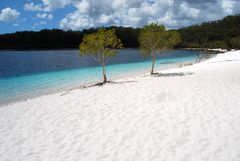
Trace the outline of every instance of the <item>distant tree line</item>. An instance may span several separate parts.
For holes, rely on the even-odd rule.
[[[178,48],[231,48],[240,49],[240,15],[236,15],[232,16],[227,16],[221,20],[203,23],[198,25],[194,25],[189,27],[185,27],[177,30],[180,34],[182,41],[175,46]],[[82,31],[65,31],[57,29],[47,30],[47,29],[36,32],[30,31],[17,32],[10,34],[6,34],[0,35],[0,49],[53,49],[74,48],[78,48],[83,39],[84,35],[93,33],[97,31],[96,27],[90,29],[86,29]],[[113,26],[107,28],[115,28],[117,37],[122,41],[123,47],[128,48],[138,48],[139,46],[138,38],[140,33],[140,28],[122,27],[117,27]]]
[[[57,29],[54,29],[50,30],[46,29],[36,32],[32,31],[14,32],[16,33],[6,34],[0,35],[0,49],[59,49],[78,48],[80,43],[82,42],[84,35],[93,33],[97,31],[99,29],[93,28],[89,28],[91,29],[85,29],[82,31],[65,31]],[[140,30],[139,28],[122,27],[118,27],[112,26],[114,27],[107,27],[110,28],[114,28],[116,31],[116,35],[120,38],[122,43],[125,48],[137,48],[139,45],[137,36],[138,37]]]
[[[236,15],[234,16],[228,16],[224,18],[221,20],[209,22],[206,22],[199,25],[194,25],[189,27],[185,27],[178,30],[182,38],[182,42],[178,44],[178,47],[187,48],[219,48],[230,49],[228,48],[240,49],[240,15]]]

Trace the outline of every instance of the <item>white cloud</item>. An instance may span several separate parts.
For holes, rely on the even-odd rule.
[[[172,11],[167,11],[165,15],[157,20],[160,24],[163,24],[167,26],[167,27],[170,26],[173,28],[175,28],[181,25],[179,23],[175,18],[175,16]]]
[[[9,22],[14,20],[17,19],[20,14],[21,13],[17,11],[17,10],[9,8],[9,7],[6,8],[1,10],[0,17],[0,21],[2,21]]]
[[[80,13],[87,13],[89,11],[90,7],[90,4],[86,1],[88,0],[84,0],[80,2],[81,3],[76,4],[76,6],[78,9]]]
[[[45,19],[47,17],[47,13],[43,13],[43,14],[38,13],[36,16],[38,18]]]
[[[24,10],[29,11],[44,11],[45,10],[41,4],[36,4],[35,6],[35,4],[31,2],[32,3],[26,3],[24,6]]]
[[[236,2],[232,0],[221,0],[220,2],[221,6],[226,13],[228,14],[232,14],[233,13],[233,9]]]
[[[199,16],[200,10],[198,9],[193,8],[186,2],[184,2],[180,4],[180,12],[181,16],[189,18],[197,18]]]
[[[110,21],[112,17],[107,15],[101,15],[98,20],[99,24],[106,24],[110,23]]]
[[[52,20],[53,19],[53,15],[52,14],[44,13],[40,14],[42,13],[38,13],[36,16],[37,18],[44,19]]]
[[[32,2],[31,6],[34,6],[40,10],[45,11],[51,12],[54,10],[63,8],[67,6],[72,6],[76,9],[72,13],[68,13],[60,22],[60,28],[64,29],[81,30],[85,28],[96,27],[108,25],[140,27],[148,23],[153,22],[158,22],[162,24],[167,26],[167,28],[176,28],[185,26],[201,22],[219,19],[229,14],[240,13],[240,1],[236,0],[98,0],[100,1],[92,0],[40,0],[43,2],[41,4],[35,5]]]
[[[94,27],[94,23],[93,19],[89,17],[86,14],[85,16],[80,14],[79,12],[74,12],[76,13],[69,14],[62,20],[61,20],[60,24],[60,28],[64,29],[65,30],[81,30],[85,28]]]
[[[60,8],[64,8],[66,5],[70,4],[75,1],[80,1],[78,0],[42,0],[44,8],[44,10],[48,11],[52,11],[52,10]]]
[[[148,2],[145,0],[105,0],[97,2],[93,0],[84,0],[80,1],[76,0],[72,0],[71,4],[76,7],[76,11],[72,13],[67,15],[60,23],[60,27],[64,29],[80,30],[85,28],[102,26],[103,25],[114,25],[131,26],[135,27],[142,26],[154,20],[157,21],[159,15],[166,13],[166,9],[173,5],[173,0],[156,0],[156,2]]]

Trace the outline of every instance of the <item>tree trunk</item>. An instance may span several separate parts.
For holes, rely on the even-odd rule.
[[[103,79],[103,83],[106,83],[107,81],[106,73],[105,66],[106,65],[102,64],[102,69]]]
[[[155,59],[155,55],[154,50],[153,48],[151,52],[152,58],[152,64],[151,73],[149,74],[153,75],[154,73],[154,69]]]

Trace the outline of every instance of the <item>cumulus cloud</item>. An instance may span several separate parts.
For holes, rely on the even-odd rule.
[[[180,4],[180,16],[186,17],[189,18],[197,18],[199,15],[200,10],[198,9],[193,8],[186,2],[184,2]]]
[[[93,0],[40,0],[43,2],[36,5],[30,2],[31,6],[33,6],[42,10],[50,12],[57,9],[63,8],[70,5],[76,8],[72,13],[68,13],[60,22],[60,28],[67,30],[69,29],[74,30],[81,30],[85,28],[104,26],[110,25],[140,27],[151,22],[158,22],[162,24],[167,26],[167,28],[177,28],[201,22],[219,19],[229,14],[233,14],[240,13],[240,1],[236,0],[103,0],[99,1]]]
[[[44,19],[52,20],[53,19],[53,15],[52,14],[44,13],[40,14],[42,13],[38,13],[36,16],[37,18]]]
[[[88,3],[87,0],[84,0],[80,2],[81,3],[76,4],[76,6],[78,9],[80,13],[87,13],[89,11],[90,7],[89,1]]]
[[[86,15],[79,15],[78,12],[74,12],[76,13],[69,14],[62,20],[61,20],[60,24],[60,28],[64,29],[65,30],[80,30],[86,28],[94,27],[95,21],[94,23],[93,19]]]
[[[45,10],[41,4],[36,4],[35,6],[35,4],[31,2],[32,3],[26,3],[24,6],[24,10],[29,11],[44,11]]]
[[[17,19],[20,14],[21,13],[17,11],[17,10],[9,8],[9,7],[6,8],[1,10],[0,17],[0,21],[3,21],[7,22],[12,21],[16,19]]]
[[[86,1],[86,0],[79,1],[76,0],[71,3],[76,7],[76,11],[72,13],[67,15],[60,23],[60,27],[65,30],[69,29],[76,30],[80,30],[85,28],[103,26],[110,25],[139,27],[151,21],[157,21],[158,15],[162,15],[166,13],[166,9],[173,5],[173,0],[157,0],[156,2],[152,1],[140,0],[104,0],[100,2],[97,2],[93,0]]]
[[[233,12],[234,6],[236,2],[231,0],[222,0],[220,1],[221,5],[221,6],[226,13],[228,14],[232,14]]]
[[[44,8],[44,9],[49,11],[60,8],[64,8],[65,6],[74,2],[75,1],[80,1],[78,0],[42,0]]]

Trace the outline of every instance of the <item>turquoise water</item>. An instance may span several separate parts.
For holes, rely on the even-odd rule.
[[[1,66],[0,88],[0,104],[18,100],[20,100],[44,94],[76,87],[85,84],[89,84],[98,82],[102,80],[102,75],[101,67],[88,57],[81,58],[76,51],[71,51],[71,55],[67,52],[62,53],[64,51],[49,51],[51,54],[45,53],[43,61],[40,65],[36,63],[40,61],[41,54],[46,51],[33,51],[24,53],[27,60],[24,64],[23,60],[18,62],[18,57],[22,58],[21,52],[10,53],[6,52],[2,56]],[[107,75],[109,79],[112,79],[128,75],[134,75],[134,73],[145,73],[151,70],[151,59],[145,59],[140,55],[138,50],[121,50],[119,56],[113,59],[107,67]],[[157,58],[156,65],[156,69],[166,68],[178,63],[185,62],[194,62],[200,51],[191,51],[177,50],[173,51],[167,52]],[[61,62],[58,60],[58,52],[61,52]],[[46,64],[46,60],[49,60],[49,55],[55,61],[50,61]],[[79,61],[75,59],[86,60],[81,64],[77,64]],[[73,58],[70,63],[68,59],[72,56]],[[40,66],[37,69],[35,68],[36,66]],[[50,55],[54,52],[55,55]],[[32,62],[29,64],[27,61]],[[5,64],[7,60],[8,64]],[[31,71],[35,70],[35,72]],[[1,58],[1,51],[0,56]]]

